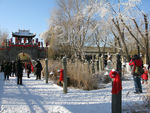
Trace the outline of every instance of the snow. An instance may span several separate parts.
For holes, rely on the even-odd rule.
[[[3,73],[0,73],[0,113],[111,113],[111,83],[107,84],[105,88],[96,90],[89,91],[85,91],[80,89],[68,88],[68,93],[64,95],[62,87],[55,85],[51,80],[47,85],[44,80],[35,80],[35,77],[32,73],[31,78],[27,78],[27,76],[24,72],[23,83],[23,85],[17,85],[16,82],[16,77],[10,77],[10,80],[3,81]],[[137,103],[142,104],[142,98],[146,93],[146,89],[144,85],[143,92],[145,93],[139,94],[133,94],[134,90],[133,81],[132,79],[124,81],[123,80],[123,84],[122,99],[123,107]]]

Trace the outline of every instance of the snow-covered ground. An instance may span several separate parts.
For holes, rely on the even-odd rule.
[[[23,81],[23,85],[17,85],[16,82],[16,78],[11,76],[9,81],[4,81],[3,78],[3,73],[0,73],[0,113],[111,113],[111,83],[107,84],[106,88],[97,90],[87,91],[80,90],[78,89],[68,88],[68,93],[64,94],[62,88],[54,84],[50,81],[47,85],[44,80],[35,80],[35,76],[31,74],[31,78],[27,78],[26,74],[24,74]],[[143,92],[145,93],[140,94],[134,94],[134,89],[133,80],[128,80],[130,81],[123,81],[122,101],[123,105],[123,110],[125,106],[126,106],[137,103],[142,103],[142,98],[144,94],[146,94],[146,89],[144,85]]]

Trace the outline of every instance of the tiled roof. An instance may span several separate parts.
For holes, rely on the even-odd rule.
[[[29,33],[31,32],[28,30],[19,30],[19,31],[14,33],[12,32],[13,37],[14,36],[25,37],[35,37],[37,35],[33,33]]]

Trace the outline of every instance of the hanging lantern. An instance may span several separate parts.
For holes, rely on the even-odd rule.
[[[48,46],[48,42],[46,42],[46,48]]]
[[[11,41],[13,40],[9,39],[9,45],[10,47],[12,42]]]
[[[26,42],[26,38],[24,38],[24,45]]]
[[[38,47],[40,47],[40,42],[38,42]]]

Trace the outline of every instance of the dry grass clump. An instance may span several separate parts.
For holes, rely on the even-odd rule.
[[[48,73],[48,78],[54,81],[55,82],[58,80],[59,74],[57,71],[59,71],[57,70],[62,68],[62,66],[61,61],[53,60],[49,60],[48,63],[48,69],[49,75]],[[45,60],[42,60],[41,63],[43,67],[42,73],[41,71],[43,77],[45,77],[46,73],[46,69]],[[55,73],[52,75],[50,75],[50,71],[51,72]]]
[[[81,88],[85,90],[89,90],[96,89],[98,88],[98,84],[94,77],[93,78],[93,74],[91,74],[91,71],[88,65],[88,64],[80,62],[81,61],[77,61],[74,63],[68,62],[67,67],[67,73],[70,79],[70,84],[71,86]]]
[[[88,68],[88,64],[85,64],[79,61],[77,61],[74,63],[73,63],[69,61],[67,61],[67,76],[69,77],[69,81],[68,81],[70,86],[83,89],[86,90],[90,90],[99,88],[98,87],[98,85],[96,80],[91,73],[91,71],[89,67]],[[56,82],[59,78],[59,72],[58,74],[57,70],[62,68],[62,62],[61,60],[57,61],[59,60],[49,60],[48,65],[49,69],[48,70],[50,74],[51,70],[54,74],[52,77],[49,73],[49,79],[50,79]],[[46,74],[45,67],[45,61],[41,61],[43,68],[42,72],[43,78]]]

